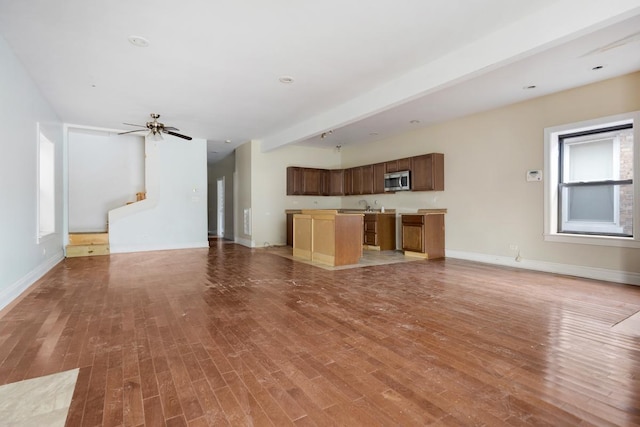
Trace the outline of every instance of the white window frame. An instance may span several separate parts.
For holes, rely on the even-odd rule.
[[[55,143],[45,136],[42,130],[40,123],[37,123],[37,162],[38,166],[37,171],[37,193],[36,197],[37,213],[37,233],[36,237],[38,244],[56,234],[56,221],[55,208],[56,200],[55,171],[56,167],[55,162]],[[47,184],[51,186],[47,189],[51,192],[52,199],[48,206],[42,206],[42,193],[43,189],[41,184],[42,172],[44,166],[50,166],[50,175],[51,181]],[[51,144],[51,157],[46,159],[42,158],[42,144]],[[46,165],[42,164],[46,161],[51,164]],[[42,216],[47,215],[46,221]],[[43,224],[49,224],[46,228]]]
[[[640,248],[640,111],[599,118],[581,122],[565,124],[544,129],[544,157],[546,174],[547,178],[544,187],[544,240],[551,242],[569,243]],[[633,237],[613,236],[604,236],[563,233],[558,233],[558,204],[559,196],[558,192],[559,174],[559,140],[561,135],[587,131],[608,127],[623,125],[633,123],[634,149],[634,176]]]
[[[614,186],[613,191],[613,212],[614,218],[612,222],[590,222],[580,221],[580,223],[574,225],[569,219],[569,197],[562,197],[562,230],[568,230],[562,233],[565,234],[573,228],[576,232],[583,231],[598,233],[622,233],[622,227],[620,226],[619,207],[619,186]],[[613,154],[612,158],[613,164],[613,176],[618,176],[620,168],[620,157],[619,153],[620,141],[616,136],[607,135],[599,139],[606,140],[611,142]],[[593,134],[588,136],[573,138],[572,142],[565,141],[564,154],[564,163],[562,168],[564,170],[569,167],[571,160],[571,146],[579,144],[582,142],[594,142]],[[618,132],[609,132],[613,134]]]

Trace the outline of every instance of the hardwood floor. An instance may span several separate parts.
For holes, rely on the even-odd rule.
[[[207,249],[156,252],[67,259],[47,274],[33,290],[0,319],[0,385],[79,367],[80,371],[66,426],[99,426],[317,425],[372,426],[549,425],[553,426],[640,425],[640,335],[612,331],[612,326],[640,310],[640,287],[635,287],[497,267],[450,259],[332,271],[323,270],[259,250],[219,243]]]

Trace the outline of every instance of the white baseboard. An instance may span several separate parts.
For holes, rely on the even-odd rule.
[[[148,251],[171,250],[182,249],[209,248],[208,240],[201,242],[196,242],[180,244],[166,244],[144,245],[120,245],[116,246],[112,245],[110,247],[110,254],[121,253],[144,252]]]
[[[252,248],[256,247],[255,244],[255,242],[251,240],[238,237],[237,236],[234,240],[234,242],[242,245],[248,247]]]
[[[45,260],[34,269],[18,280],[0,292],[0,310],[1,310],[12,302],[17,298],[38,280],[42,277],[56,265],[64,259],[64,254],[62,250]]]
[[[640,273],[591,267],[564,264],[541,261],[523,259],[517,262],[515,258],[452,250],[445,250],[446,257],[480,262],[485,263],[539,271],[573,276],[633,285],[640,285]]]

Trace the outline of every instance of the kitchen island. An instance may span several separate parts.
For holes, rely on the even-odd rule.
[[[363,229],[363,213],[340,213],[336,210],[302,210],[300,214],[293,214],[293,257],[334,266],[357,264],[362,255]]]

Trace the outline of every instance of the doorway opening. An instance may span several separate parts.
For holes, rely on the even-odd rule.
[[[225,176],[217,179],[217,218],[216,235],[219,237],[224,237],[224,231],[225,223],[224,219],[225,215]]]

